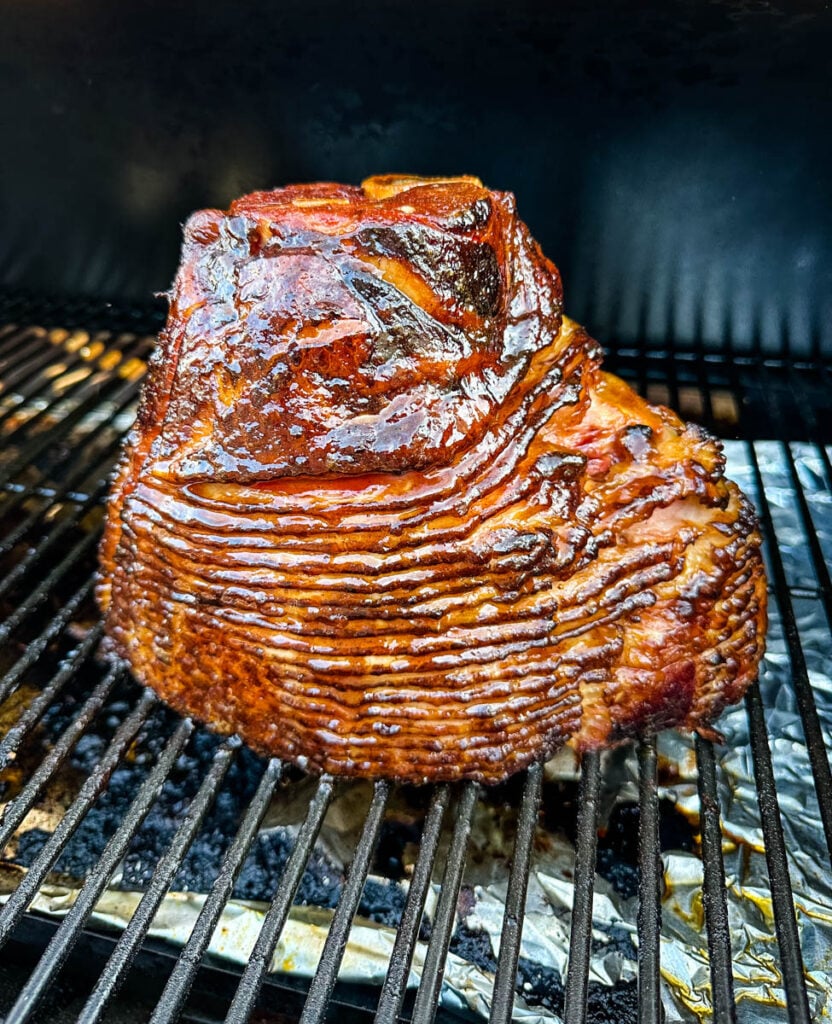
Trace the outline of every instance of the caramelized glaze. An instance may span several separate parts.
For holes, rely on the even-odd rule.
[[[725,478],[719,443],[600,370],[600,350],[581,328],[562,316],[560,278],[517,216],[512,195],[488,191],[475,178],[420,179],[384,176],[354,187],[320,183],[243,196],[227,212],[203,211],[190,218],[167,320],[112,492],[98,592],[112,646],[168,703],[224,732],[238,732],[254,748],[318,771],[419,781],[468,778],[494,783],[568,742],[582,751],[671,725],[702,730],[753,681],[764,646],[765,584],[756,519],[745,497]]]

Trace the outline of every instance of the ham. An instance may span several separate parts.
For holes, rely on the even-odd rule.
[[[757,522],[748,500],[725,476],[721,445],[701,429],[646,401],[601,367],[601,348],[562,312],[561,278],[517,216],[513,195],[486,190],[476,178],[426,179],[384,176],[355,187],[319,183],[259,192],[189,218],[167,323],[150,364],[137,418],[115,475],[102,547],[98,592],[111,650],[170,705],[223,733],[238,733],[253,749],[317,772],[421,782],[467,778],[494,784],[567,743],[583,752],[672,726],[711,734],[711,722],[755,680],[764,647],[766,588]]]

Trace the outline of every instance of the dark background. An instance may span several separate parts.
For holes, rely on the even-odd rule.
[[[168,286],[176,265],[181,220],[195,207],[222,206],[244,191],[314,178],[355,182],[372,172],[477,173],[489,186],[516,192],[521,214],[564,274],[567,309],[608,343],[646,337],[653,343],[721,345],[728,333],[739,350],[759,343],[772,352],[832,352],[832,73],[832,13],[825,3],[669,1],[639,6],[630,0],[535,4],[480,2],[320,2],[193,4],[29,0],[3,6],[0,33],[0,288],[143,302]]]

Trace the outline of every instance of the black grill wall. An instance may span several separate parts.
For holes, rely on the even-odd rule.
[[[832,10],[805,0],[674,0],[636,5],[622,0],[535,4],[469,0],[249,3],[62,3],[6,4],[0,36],[0,288],[144,302],[169,284],[178,256],[179,224],[194,207],[221,206],[246,190],[311,179],[354,181],[382,171],[479,174],[488,185],[515,191],[525,220],[564,273],[568,310],[605,340],[721,346],[728,331],[734,348],[806,356],[832,350],[832,206],[829,186],[832,161]]]

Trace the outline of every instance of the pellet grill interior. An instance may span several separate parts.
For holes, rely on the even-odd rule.
[[[91,595],[107,477],[130,419],[159,318],[158,309],[46,304],[21,294],[5,297],[0,314],[0,592],[3,648],[0,684],[0,900],[0,1014],[4,1021],[264,1021],[489,1019],[496,1021],[820,1020],[829,1012],[832,938],[827,901],[832,840],[832,678],[832,462],[832,365],[817,352],[795,358],[787,336],[780,352],[734,354],[727,324],[724,350],[610,346],[607,364],[653,400],[667,402],[727,441],[728,466],[755,500],[764,529],[772,611],[766,663],[760,682],[724,726],[726,745],[674,736],[645,740],[636,751],[585,757],[579,771],[562,758],[489,791],[473,784],[419,788],[316,781],[177,717],[95,653],[102,631]]]

